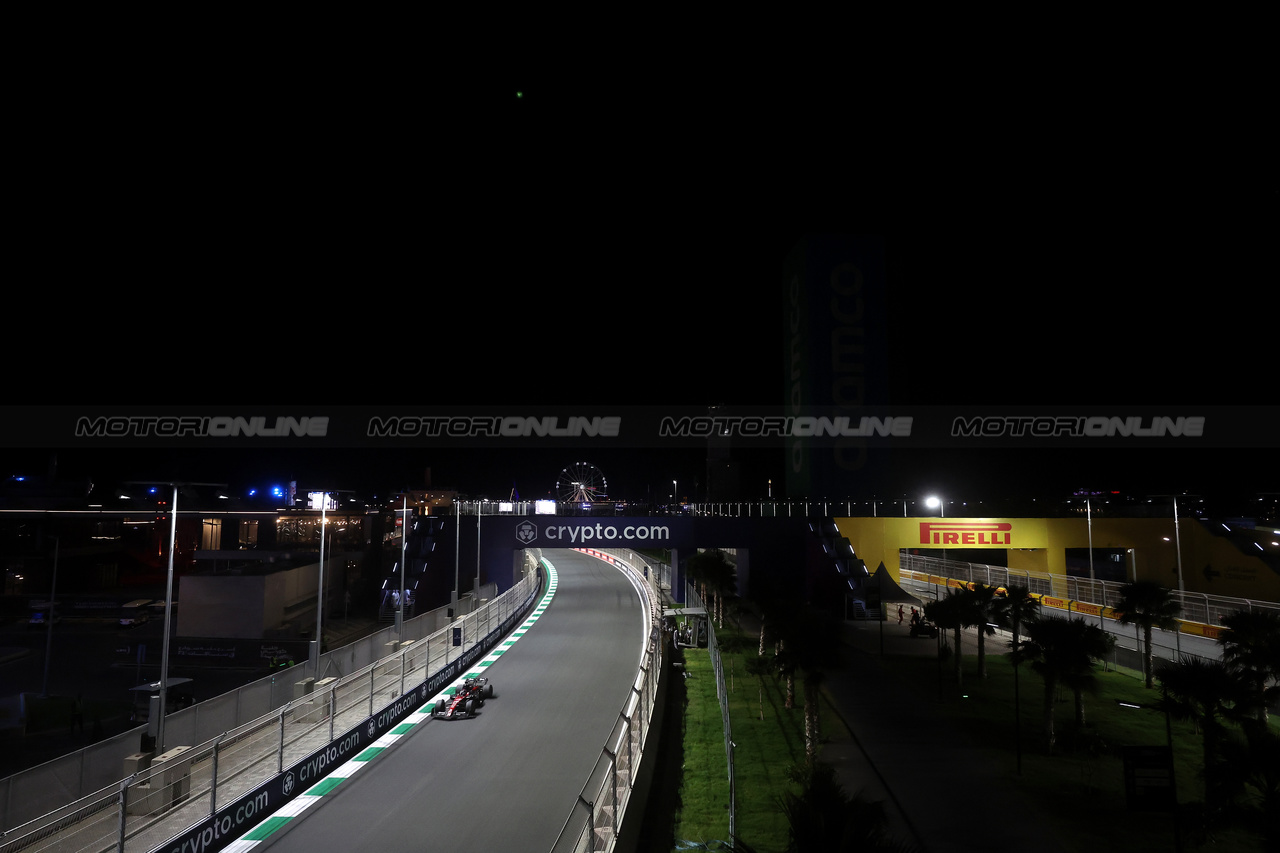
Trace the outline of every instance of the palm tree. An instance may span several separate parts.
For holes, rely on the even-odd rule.
[[[1022,628],[1038,617],[1040,604],[1039,599],[1033,596],[1026,586],[1010,585],[1004,594],[996,599],[994,605],[994,621],[1001,627],[1010,630],[1012,634],[1011,647],[1016,653],[1019,645]]]
[[[723,627],[723,599],[735,587],[736,569],[725,553],[717,548],[698,552],[688,559],[686,566],[688,575],[700,588],[700,593],[708,613],[708,618],[715,618],[718,627]]]
[[[1269,845],[1268,850],[1280,850],[1280,824],[1273,816],[1280,813],[1280,734],[1272,727],[1252,718],[1241,721],[1245,738],[1230,738],[1221,744],[1223,764],[1233,769],[1231,773],[1223,774],[1224,796],[1231,796],[1233,802],[1243,809],[1253,813],[1259,830]],[[1256,790],[1256,798],[1251,802],[1239,796],[1246,793],[1246,787]]]
[[[1100,643],[1093,636],[1093,632],[1101,632],[1100,628],[1078,617],[1069,619],[1053,618],[1036,620],[1028,626],[1028,639],[1022,646],[1020,654],[1043,679],[1044,691],[1043,729],[1047,750],[1052,752],[1056,744],[1055,709],[1057,688],[1060,684],[1070,686],[1077,694],[1077,708],[1081,707],[1079,696],[1091,686],[1093,666]]]
[[[1020,641],[1022,628],[1039,617],[1039,600],[1031,595],[1028,586],[1012,585],[1006,588],[1004,595],[995,601],[995,618],[998,625],[1011,631],[1012,637],[1010,644],[1012,661],[1014,669],[1014,694],[1015,698],[1014,717],[1014,735],[1018,764],[1018,771],[1021,775],[1021,721],[1019,675],[1019,665],[1022,659]]]
[[[767,643],[776,643],[775,621],[781,620],[786,612],[796,606],[794,592],[775,580],[771,580],[770,574],[753,581],[747,605],[754,612],[759,620],[759,636],[758,657],[764,658]]]
[[[801,629],[797,606],[786,610],[775,613],[771,621],[770,635],[775,645],[774,665],[778,673],[785,681],[785,696],[784,707],[790,709],[794,707],[795,693],[795,678],[800,669],[802,654],[799,637]]]
[[[1268,721],[1268,707],[1280,694],[1280,613],[1273,611],[1237,611],[1221,619],[1222,625],[1229,630],[1218,639],[1223,648],[1223,660],[1247,681],[1258,720],[1265,726]]]
[[[839,666],[838,641],[838,623],[828,612],[811,607],[793,610],[790,618],[773,621],[780,633],[779,651],[775,658],[779,671],[787,680],[787,696],[785,707],[794,708],[794,684],[796,676],[800,677],[803,691],[806,751],[806,760],[812,762],[816,757],[821,737],[819,712],[821,696],[821,685],[827,672]]]
[[[924,607],[925,616],[942,630],[952,630],[954,638],[954,670],[957,687],[962,686],[961,646],[961,630],[964,624],[964,611],[966,606],[961,593],[950,589],[945,597],[926,603]]]
[[[1249,699],[1246,683],[1224,661],[1210,660],[1183,655],[1178,661],[1160,661],[1156,669],[1164,695],[1162,707],[1175,718],[1195,721],[1202,735],[1205,789],[1205,801],[1212,813],[1222,801],[1222,768],[1218,762],[1225,733],[1224,720],[1239,720],[1242,715],[1239,709],[1242,704],[1247,707]]]
[[[961,596],[964,603],[962,618],[964,626],[977,629],[977,652],[979,677],[985,680],[988,676],[985,659],[985,638],[995,634],[996,598],[997,592],[995,587],[974,583],[972,586],[962,591]]]
[[[746,658],[745,663],[748,674],[759,678],[758,687],[759,720],[763,721],[765,718],[763,708],[763,692],[765,684],[765,678],[771,671],[772,667],[770,662],[762,656],[754,658]]]
[[[1145,686],[1150,689],[1154,687],[1154,679],[1152,633],[1154,627],[1172,631],[1178,628],[1177,614],[1181,611],[1180,604],[1174,599],[1171,591],[1151,581],[1136,581],[1121,587],[1119,600],[1113,607],[1121,624],[1134,624],[1140,626],[1143,632],[1143,667]]]
[[[1062,675],[1062,684],[1073,691],[1075,710],[1075,724],[1079,730],[1085,725],[1085,716],[1084,693],[1096,693],[1097,681],[1093,673],[1094,662],[1104,660],[1112,654],[1117,642],[1115,636],[1108,633],[1100,626],[1080,619],[1080,643],[1084,658],[1079,667]]]
[[[786,792],[780,798],[779,804],[790,825],[787,853],[807,853],[818,850],[833,853],[911,853],[915,848],[909,843],[895,839],[888,834],[887,812],[881,802],[868,800],[861,795],[849,796],[839,783],[833,768],[825,763],[815,762],[794,770],[791,777],[801,784],[800,793]]]

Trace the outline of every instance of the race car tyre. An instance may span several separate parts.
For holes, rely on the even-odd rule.
[[[434,716],[440,716],[444,714],[446,702],[442,699],[437,701],[434,711]]]
[[[492,684],[485,684],[484,692],[483,694],[485,699],[492,699],[494,695],[494,689]]]
[[[475,712],[475,708],[476,706],[474,700],[471,699],[467,699],[464,705],[465,713],[466,711],[467,716],[473,716]]]

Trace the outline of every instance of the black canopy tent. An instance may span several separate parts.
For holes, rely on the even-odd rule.
[[[903,590],[886,569],[882,561],[876,570],[865,583],[869,598],[873,601],[877,601],[887,604],[891,602],[911,603],[923,606],[924,602],[917,597]]]

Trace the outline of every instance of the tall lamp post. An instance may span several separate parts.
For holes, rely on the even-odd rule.
[[[1086,497],[1087,528],[1088,532],[1090,597],[1097,597],[1097,588],[1094,564],[1094,555],[1092,531],[1091,499]],[[1099,611],[1099,625],[1105,628],[1105,620],[1103,615],[1106,605],[1106,596],[1104,590]]]
[[[455,500],[455,510],[454,514],[455,526],[455,580],[451,596],[451,606],[450,611],[451,621],[457,618],[460,556],[460,533],[461,511],[462,505],[460,501]]]
[[[402,521],[402,557],[400,563],[400,595],[397,606],[396,617],[396,628],[397,636],[401,636],[403,629],[403,613],[406,589],[405,588],[405,581],[407,550],[407,540],[409,527],[408,520],[407,495],[403,498]]]
[[[167,695],[172,616],[172,608],[174,577],[174,554],[176,546],[176,523],[178,512],[177,502],[180,487],[189,487],[202,486],[223,488],[227,484],[165,481],[135,481],[126,485],[170,486],[172,490],[172,501],[170,507],[170,528],[163,633],[161,666],[157,715],[155,749],[158,754],[165,752],[165,720],[167,712]]]
[[[926,506],[930,508],[937,508],[941,518],[945,518],[945,503],[940,497],[930,495],[925,501]],[[945,565],[946,559],[946,549],[942,548],[942,560]]]
[[[1175,539],[1176,567],[1179,595],[1179,605],[1183,606],[1185,602],[1185,588],[1184,584],[1181,554],[1178,512],[1178,495],[1160,495],[1156,497],[1168,497],[1172,499]],[[1181,631],[1179,628],[1175,633],[1175,641],[1178,653],[1180,656],[1180,639]],[[1185,494],[1181,497],[1199,497]]]
[[[51,658],[52,654],[52,632],[56,609],[56,588],[58,564],[60,541],[60,537],[52,537],[55,542],[54,556],[51,588],[46,629],[47,629],[45,665],[41,697],[48,697],[48,684]]]
[[[320,678],[319,665],[322,637],[324,597],[325,588],[324,567],[326,528],[327,521],[326,516],[328,497],[327,493],[322,493],[321,500],[321,517],[318,574],[316,631],[311,646],[310,662],[312,665],[313,677],[317,682]]]
[[[320,658],[322,654],[323,619],[325,600],[325,549],[327,522],[327,505],[330,495],[348,490],[327,489],[314,494],[320,494],[321,517],[318,577],[316,631],[312,642],[309,662],[317,682],[320,678]]]

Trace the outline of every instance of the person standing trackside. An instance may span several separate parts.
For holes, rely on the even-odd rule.
[[[77,694],[73,708],[71,726],[71,730],[72,734],[84,734],[84,704],[82,694]]]
[[[898,624],[901,625],[903,621],[904,617],[904,608],[901,603],[898,608]]]

